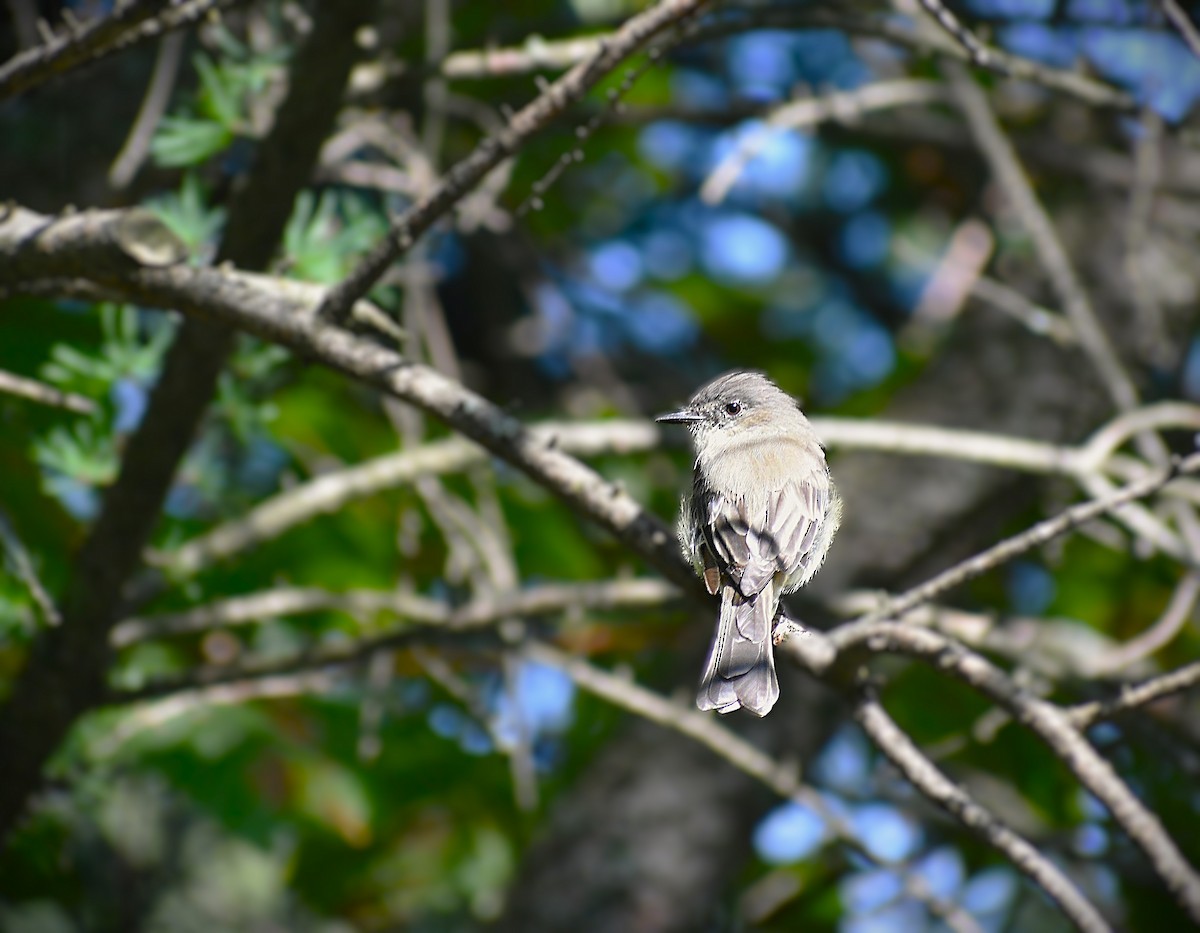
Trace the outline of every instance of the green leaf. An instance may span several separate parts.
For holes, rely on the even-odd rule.
[[[164,167],[184,167],[198,164],[227,148],[233,141],[234,135],[227,127],[211,121],[182,117],[165,117],[161,122],[157,133],[151,145],[151,151],[157,165]]]
[[[240,122],[242,107],[242,81],[235,65],[220,69],[205,54],[198,54],[192,59],[200,80],[200,90],[198,96],[198,108],[201,113],[214,119],[232,134]]]

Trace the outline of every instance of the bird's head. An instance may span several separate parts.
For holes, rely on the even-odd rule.
[[[657,416],[655,420],[662,423],[677,423],[686,425],[699,447],[705,439],[732,441],[736,438],[749,437],[760,432],[767,433],[805,421],[795,400],[762,374],[754,371],[735,371],[720,376],[699,389],[683,408]]]

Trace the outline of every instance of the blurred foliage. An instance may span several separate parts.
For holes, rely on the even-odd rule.
[[[796,87],[848,90],[897,72],[936,77],[932,61],[826,30],[760,30],[674,51],[637,81],[625,103],[525,217],[511,215],[577,140],[582,111],[550,129],[459,207],[372,295],[409,330],[406,352],[447,368],[524,419],[639,415],[669,404],[719,368],[762,368],[813,409],[871,417],[934,361],[946,335],[913,340],[913,312],[956,226],[990,198],[981,166],[918,138],[873,134],[852,121],[814,133],[770,132],[721,205],[702,204],[696,189],[717,163],[765,127],[738,114],[787,99]],[[451,677],[407,650],[325,692],[155,714],[117,707],[87,717],[54,762],[54,783],[0,860],[0,928],[8,930],[464,930],[498,916],[524,850],[552,806],[620,726],[623,717],[545,668],[498,674],[493,643],[481,638],[478,650],[433,650]],[[365,496],[189,578],[171,578],[139,614],[181,611],[277,586],[409,590],[454,604],[491,592],[507,571],[523,583],[604,580],[645,571],[637,560],[510,468],[496,462],[469,474]],[[51,592],[62,592],[75,550],[143,412],[175,330],[174,317],[152,309],[20,299],[0,303],[0,367],[93,399],[97,413],[85,417],[0,395],[0,502]],[[415,414],[391,421],[375,393],[260,341],[241,337],[202,430],[178,475],[153,544],[164,552],[310,478],[447,434]],[[1010,722],[987,732],[981,699],[924,667],[896,664],[884,699],[898,720],[984,801],[1053,853],[1131,930],[1183,923],[1107,818],[1036,739]],[[229,195],[275,105],[298,30],[294,5],[265,2],[202,28],[131,199],[156,211],[202,263],[216,252]],[[840,727],[807,774],[880,857],[908,860],[938,894],[965,904],[989,929],[1058,930],[1062,923],[995,853],[923,808],[850,725]],[[1067,68],[1080,56],[1171,121],[1187,121],[1200,86],[1193,58],[1146,3],[998,3],[973,0],[967,6],[1009,49]],[[834,846],[814,815],[788,803],[766,815],[736,897],[792,887],[757,923],[765,930],[917,930],[938,928],[889,872]],[[962,597],[967,609],[1053,621],[1070,652],[1086,637],[1127,638],[1151,625],[1171,594],[1178,568],[1079,538],[980,579]],[[347,123],[381,117],[391,149],[366,132],[346,160],[415,178],[450,166],[537,87],[527,74],[451,82],[446,115],[421,85],[426,52],[419,16],[391,6],[374,53],[401,77],[348,112]],[[275,663],[403,627],[404,619],[323,611],[141,643],[119,651],[110,682],[128,690],[208,666]],[[413,194],[364,184],[319,183],[299,196],[273,271],[326,284],[343,277]],[[1166,720],[1094,729],[1094,739],[1169,827],[1198,825],[1196,731]],[[517,4],[453,3],[452,48],[472,49],[609,29],[642,5],[621,0],[524,0]],[[674,672],[681,612],[571,612],[554,623],[565,642],[653,683]],[[0,184],[13,197],[45,163],[72,162],[59,204],[92,198],[112,152],[64,150],[55,113],[35,96],[0,116],[0,135],[19,142],[23,165]],[[1026,86],[1005,104],[1032,133],[1125,153],[1142,132],[1131,119],[1091,125],[1074,104]],[[689,461],[684,450],[595,457],[594,465],[663,517],[672,515]],[[40,619],[9,558],[0,575],[0,696],[22,663]],[[116,80],[72,85],[80,105],[123,127],[148,75],[148,57]],[[1022,232],[999,223],[1002,252],[1033,295],[1041,292]],[[520,753],[532,761],[538,794],[530,810],[519,806],[512,761]],[[1052,209],[1090,192],[1056,177],[1041,185]],[[1166,665],[1195,657],[1200,637],[1190,628],[1158,658]],[[1039,504],[1019,505],[1007,519],[1014,532],[1043,514]],[[1175,833],[1193,861],[1200,857],[1200,832]]]

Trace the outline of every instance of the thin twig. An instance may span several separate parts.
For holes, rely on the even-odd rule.
[[[1144,541],[1172,557],[1184,563],[1195,563],[1185,541],[1158,516],[1139,503],[1129,503],[1114,511],[1112,516],[1123,523]],[[1079,481],[1087,495],[1094,500],[1102,500],[1114,494],[1119,487],[1105,476],[1095,473],[1082,475]]]
[[[715,166],[703,183],[700,190],[701,199],[712,206],[724,200],[749,163],[756,157],[777,133],[804,128],[826,121],[850,123],[863,114],[877,110],[925,104],[947,100],[948,94],[944,86],[938,82],[914,79],[899,79],[869,84],[853,90],[795,99],[772,110],[765,118],[765,126],[740,140],[739,144]]]
[[[1195,453],[1167,467],[1121,488],[1108,497],[1071,506],[1058,514],[998,543],[934,576],[929,580],[894,598],[886,600],[878,609],[838,629],[839,633],[867,628],[882,620],[897,617],[951,589],[1011,560],[1020,555],[1095,518],[1113,511],[1124,504],[1154,493],[1179,476],[1200,470],[1200,453]]]
[[[6,512],[0,507],[0,543],[7,554],[14,570],[29,592],[42,617],[44,623],[49,626],[57,626],[62,622],[61,614],[53,598],[43,584],[34,566],[33,561],[11,522]]]
[[[97,409],[96,403],[85,396],[63,391],[39,381],[0,370],[0,392],[11,394],[44,405],[62,408],[79,414],[88,415],[94,414]]]
[[[987,45],[981,40],[939,0],[918,0],[919,4],[939,27],[966,52],[970,61],[982,67],[994,67],[996,63]]]
[[[1066,709],[1066,714],[1071,723],[1081,730],[1097,722],[1114,718],[1124,713],[1141,708],[1169,696],[1192,689],[1200,684],[1200,660],[1141,682],[1124,686],[1116,696],[1105,699],[1083,703]]]
[[[165,0],[128,0],[109,15],[79,26],[63,28],[41,45],[21,52],[0,66],[0,100],[32,89],[55,77],[129,47],[194,23],[216,10],[225,9],[245,0],[185,0],[176,4]]]
[[[1119,445],[1136,431],[1169,428],[1200,429],[1200,406],[1166,401],[1118,416],[1097,430],[1088,441],[1076,448],[995,434],[898,422],[835,418],[812,418],[813,426],[826,445],[839,449],[879,450],[898,454],[936,456],[986,463],[1034,473],[1080,477],[1104,468]],[[324,474],[267,499],[242,516],[213,529],[169,552],[153,552],[148,561],[174,577],[186,577],[276,537],[320,514],[335,512],[351,501],[415,481],[419,476],[459,472],[486,461],[489,455],[483,448],[457,437],[382,456],[339,471]],[[627,454],[656,448],[661,442],[659,430],[651,422],[626,420],[588,423],[549,423],[533,425],[529,430],[554,442],[557,448],[583,457],[607,453]]]
[[[1200,571],[1194,570],[1187,572],[1176,587],[1166,608],[1158,620],[1142,633],[1109,652],[1091,661],[1086,667],[1092,676],[1108,675],[1134,664],[1148,657],[1173,640],[1192,617],[1200,594]]]
[[[149,560],[174,578],[192,576],[214,563],[243,552],[321,514],[335,512],[351,501],[412,482],[421,476],[461,472],[476,464],[486,463],[490,455],[484,447],[463,438],[451,438],[371,459],[346,469],[324,474],[269,498],[240,517],[219,526],[167,553],[155,552]],[[652,449],[660,443],[658,428],[648,421],[611,421],[579,424],[551,423],[536,425],[530,429],[535,437],[553,444],[561,450],[585,457],[606,452],[627,453]]]
[[[967,60],[1002,75],[1033,83],[1092,105],[1132,112],[1138,105],[1130,94],[1080,71],[1056,69],[975,40],[983,55],[973,55],[957,38],[942,31],[914,29],[909,21],[888,15],[864,15],[832,6],[826,8],[782,3],[769,5],[732,7],[705,19],[690,33],[687,42],[702,43],[762,28],[801,29],[835,29],[857,37],[877,39],[920,53],[934,52]],[[442,74],[459,79],[474,79],[544,70],[564,70],[593,55],[609,35],[555,40],[532,37],[520,46],[454,52],[441,65]]]
[[[973,281],[971,291],[972,296],[1011,316],[1033,333],[1048,337],[1060,346],[1070,346],[1077,342],[1074,329],[1064,316],[1032,302],[1015,289],[995,279],[985,276],[980,276]]]
[[[439,600],[399,590],[356,590],[341,592],[301,587],[279,587],[247,595],[214,601],[182,612],[122,620],[112,631],[110,644],[119,648],[150,639],[262,622],[266,619],[337,610],[359,618],[384,613],[412,624],[460,630],[487,626],[507,616],[540,616],[581,609],[599,610],[634,609],[666,606],[681,600],[680,590],[665,581],[648,577],[587,583],[541,584],[512,592],[478,596],[457,608]]]
[[[179,31],[164,36],[160,43],[153,71],[142,102],[125,142],[110,168],[108,178],[110,186],[118,190],[126,188],[136,175],[149,152],[154,134],[168,105],[174,88],[185,43],[185,35]]]
[[[242,704],[253,700],[270,699],[326,693],[336,688],[342,680],[337,670],[307,670],[297,672],[194,687],[181,690],[135,707],[88,751],[93,758],[108,757],[117,751],[121,745],[140,733],[157,728],[173,719],[213,706]]]

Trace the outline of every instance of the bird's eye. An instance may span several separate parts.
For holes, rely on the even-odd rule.
[[[724,409],[727,414],[731,416],[736,416],[741,412],[742,406],[740,402],[736,401],[731,401],[725,404]]]

